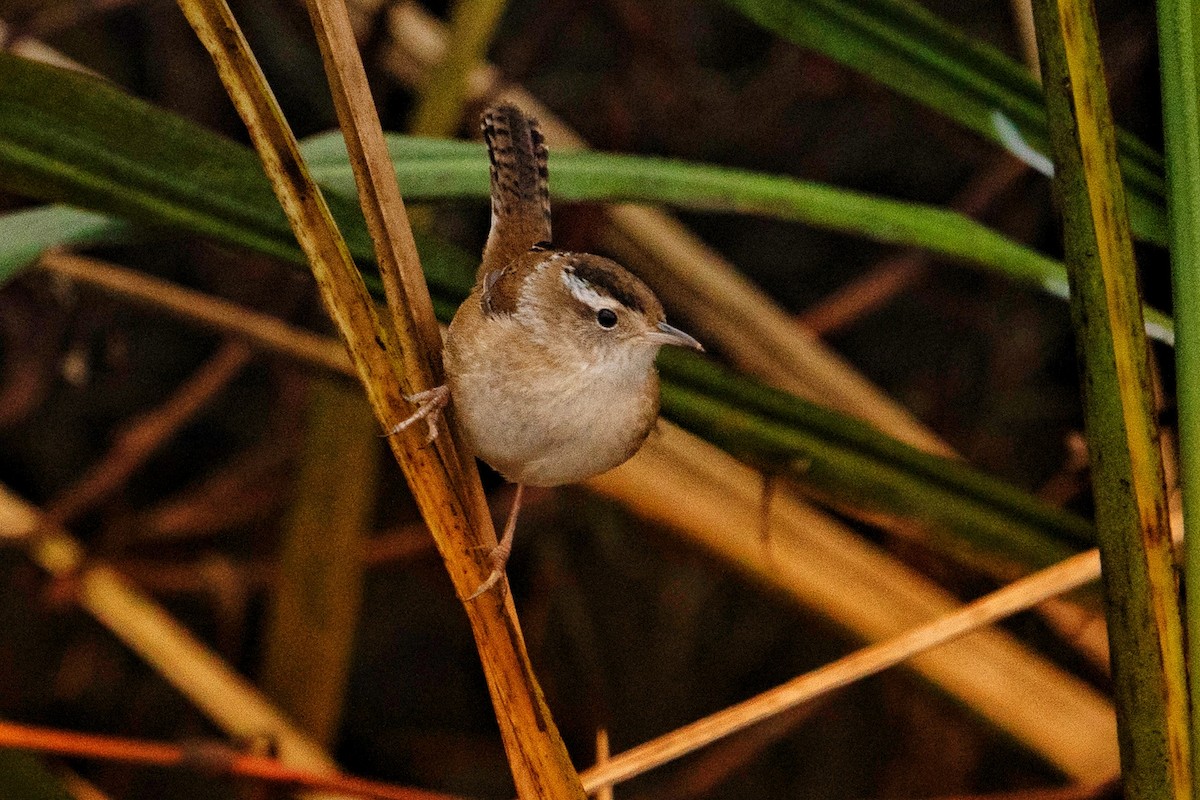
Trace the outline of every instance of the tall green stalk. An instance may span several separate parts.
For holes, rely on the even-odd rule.
[[[472,71],[483,63],[497,26],[507,4],[507,0],[456,0],[452,10],[446,53],[423,86],[410,129],[416,135],[443,137],[452,136],[458,127],[467,97],[468,80]]]
[[[1180,474],[1185,530],[1200,531],[1200,380],[1200,264],[1200,54],[1197,50],[1197,36],[1200,32],[1200,6],[1190,0],[1159,0],[1158,12],[1167,184],[1167,200],[1176,325],[1177,402],[1179,422]],[[1191,740],[1200,742],[1200,679],[1200,602],[1192,601],[1187,610],[1192,709]],[[1185,579],[1188,597],[1200,599],[1200,535],[1185,538]],[[1200,761],[1193,750],[1193,776],[1200,775]]]
[[[1099,52],[1094,10],[1090,0],[1036,0],[1034,4],[1052,150],[1056,167],[1054,184],[1064,223],[1065,247],[1095,497],[1097,532],[1103,566],[1123,774],[1127,798],[1187,798],[1191,791],[1188,700],[1181,614],[1175,576],[1157,428],[1150,388],[1145,339],[1124,187],[1117,164],[1115,134]]]

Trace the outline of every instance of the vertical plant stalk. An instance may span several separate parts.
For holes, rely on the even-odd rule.
[[[308,7],[320,49],[394,324],[404,343],[401,382],[414,373],[420,381],[404,385],[411,392],[419,391],[441,383],[441,337],[409,223],[344,0],[309,0]],[[510,593],[502,589],[465,603],[519,798],[584,798],[582,786],[534,675]],[[460,598],[471,597],[492,569],[489,554],[497,541],[474,459],[446,431],[434,442],[445,470],[440,474],[413,468],[431,451],[420,425],[406,435],[389,437],[409,486],[432,532]],[[459,527],[460,512],[448,513],[447,499],[458,502],[469,526]],[[446,428],[453,432],[453,408],[446,411]]]
[[[313,1],[310,8],[383,280],[394,325],[383,325],[325,202],[300,156],[295,139],[224,0],[179,0],[179,4],[215,63],[223,83],[247,127],[267,175],[308,260],[327,309],[343,337],[377,419],[388,431],[413,410],[403,396],[440,384],[440,340],[430,300],[347,15],[342,2]],[[584,798],[578,778],[534,676],[509,593],[491,591],[465,605],[520,798]],[[421,425],[388,438],[460,598],[470,596],[492,570],[487,554],[497,541],[474,463],[456,443],[450,416],[439,437],[429,445]]]
[[[507,5],[507,0],[457,0],[452,8],[445,55],[439,64],[433,68],[421,87],[418,104],[409,130],[415,136],[452,136],[461,121],[463,108],[468,98],[468,79],[477,68],[482,65],[500,19]]]
[[[1188,661],[1191,676],[1192,742],[1200,741],[1200,617],[1200,534],[1200,476],[1200,350],[1200,55],[1197,38],[1200,33],[1200,7],[1192,0],[1158,0],[1157,5],[1165,143],[1168,219],[1176,327],[1177,400],[1179,427],[1180,476],[1185,530],[1195,532],[1184,539],[1186,595],[1194,600],[1187,605]],[[1200,748],[1193,747],[1193,777],[1200,775]]]
[[[1094,11],[1090,0],[1034,0],[1055,171],[1054,190],[1063,218],[1072,315],[1079,359],[1108,616],[1123,773],[1127,798],[1187,798],[1191,790],[1187,689],[1179,598],[1175,581],[1162,466],[1147,363],[1147,350],[1124,189],[1117,166],[1115,137],[1099,53]]]
[[[302,459],[280,553],[280,577],[271,587],[271,605],[265,637],[266,651],[260,681],[264,690],[314,739],[327,748],[336,740],[362,597],[363,553],[375,503],[381,442],[371,412],[358,388],[344,381],[320,375],[309,384]]]

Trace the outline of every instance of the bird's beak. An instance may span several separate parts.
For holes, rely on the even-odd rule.
[[[695,338],[665,322],[661,322],[656,325],[656,330],[650,332],[646,335],[649,340],[661,345],[672,345],[685,347],[704,352],[704,347]]]

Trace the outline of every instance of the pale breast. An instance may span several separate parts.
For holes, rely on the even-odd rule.
[[[477,352],[471,347],[456,347],[452,336],[446,350],[447,377],[457,420],[473,452],[510,481],[538,486],[553,486],[580,481],[621,464],[638,450],[657,417],[658,399],[657,375],[650,363],[615,374],[580,364],[576,368],[548,367],[528,364],[509,348],[488,348],[488,352]]]

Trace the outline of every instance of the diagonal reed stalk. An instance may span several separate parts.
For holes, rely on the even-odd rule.
[[[586,789],[590,792],[637,776],[765,720],[773,718],[817,697],[873,675],[913,657],[1095,579],[1099,570],[1096,550],[1089,550],[1019,580],[918,628],[864,648],[749,699],[628,750],[586,771],[582,775]]]
[[[388,430],[412,412],[404,397],[440,384],[440,337],[401,199],[390,165],[345,8],[340,1],[310,3],[310,11],[355,172],[392,316],[390,326],[382,323],[321,193],[300,157],[298,146],[224,0],[179,0],[180,6],[213,59],[223,83],[247,127],[274,190],[313,271],[326,307],[344,338],[377,419]],[[583,797],[580,783],[533,675],[510,597],[506,592],[491,592],[466,605],[519,797]],[[486,556],[496,540],[474,463],[447,433],[428,446],[419,425],[388,440],[431,531],[459,597],[468,597],[486,578],[491,566]]]
[[[1191,796],[1188,698],[1181,613],[1167,512],[1162,464],[1124,186],[1118,169],[1115,130],[1109,107],[1091,0],[1036,0],[1035,11],[1055,172],[1054,191],[1063,217],[1065,245],[1091,463],[1098,539],[1103,563],[1125,792],[1128,798],[1183,798]]]
[[[977,632],[962,643],[945,644],[956,633],[952,617],[984,624],[991,618],[976,616],[982,603],[997,609],[995,595],[961,610],[885,558],[788,494],[775,499],[771,513],[773,544],[769,551],[761,547],[760,476],[666,422],[638,456],[623,467],[587,482],[590,488],[614,499],[638,496],[638,513],[665,526],[686,529],[690,541],[764,584],[806,606],[823,609],[857,637],[888,641],[884,651],[902,657],[914,644],[939,648],[912,658],[912,667],[1085,786],[1107,782],[1117,771],[1116,735],[1111,708],[1100,695],[1029,657],[1021,647],[996,631]],[[42,261],[45,269],[212,328],[263,348],[353,377],[354,370],[343,348],[331,341],[225,301],[82,257],[50,252]],[[1021,585],[999,590],[1010,598],[1004,612],[1018,611],[1053,593],[1067,591],[1099,576],[1099,562],[1092,550],[1084,570],[1056,565]],[[799,680],[803,692],[789,695],[789,703],[811,700],[816,694],[873,673],[893,662],[854,654]],[[673,736],[671,748],[697,749],[738,728],[704,725]],[[619,755],[621,770],[652,769],[667,750],[660,741],[633,758]],[[762,713],[744,705],[726,719],[745,720]],[[678,496],[689,497],[687,518],[679,514]],[[778,703],[778,693],[768,693],[759,702]],[[838,609],[830,604],[846,596],[853,600]]]

